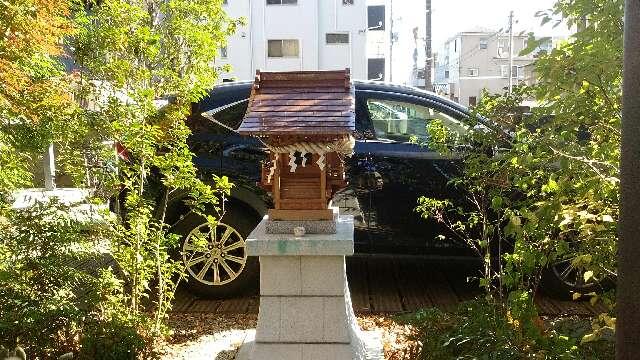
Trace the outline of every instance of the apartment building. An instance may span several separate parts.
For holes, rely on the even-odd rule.
[[[232,69],[229,73],[222,74],[222,81],[241,80],[252,80],[257,69],[264,71],[329,70],[349,68],[354,79],[367,79],[367,7],[366,0],[225,0],[223,7],[230,17],[244,17],[247,21],[247,25],[238,29],[236,33],[228,39],[227,46],[222,49],[217,65],[230,64]]]
[[[507,33],[485,30],[476,30],[459,33],[447,40],[442,48],[435,57],[434,90],[441,94],[447,96],[465,106],[474,106],[480,98],[483,88],[492,93],[502,93],[508,90],[509,84],[509,37]],[[513,35],[513,67],[511,73],[514,86],[531,78],[532,66],[527,66],[533,63],[537,51],[525,56],[518,55],[527,45],[528,35]]]

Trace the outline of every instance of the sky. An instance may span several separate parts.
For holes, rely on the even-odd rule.
[[[540,27],[540,19],[534,16],[537,11],[551,8],[556,0],[432,0],[432,51],[437,51],[443,46],[445,41],[457,33],[479,27],[487,28],[496,31],[502,28],[507,29],[509,12],[514,10],[514,32],[518,33],[522,31],[528,32],[532,31],[538,36],[566,36],[570,33],[563,24],[555,28],[550,23]],[[419,36],[424,38],[425,14],[425,0],[393,0],[394,32],[398,32],[399,41],[394,49],[394,58],[398,53],[398,59],[394,59],[394,82],[403,82],[408,81],[409,72],[413,64],[412,56],[414,47],[412,29],[417,26],[419,30]],[[424,44],[419,43],[419,47],[423,50]]]

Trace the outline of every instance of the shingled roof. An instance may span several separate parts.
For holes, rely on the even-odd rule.
[[[353,87],[351,83],[349,69],[337,71],[261,72],[257,72],[245,118],[238,130],[239,133],[249,135],[330,135],[349,134],[355,130],[355,104]]]

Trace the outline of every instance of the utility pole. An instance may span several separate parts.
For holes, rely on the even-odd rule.
[[[393,14],[393,0],[390,0],[390,15],[389,20],[390,18],[389,34],[390,38],[389,39],[389,82],[393,82],[393,60],[392,62],[393,56],[393,46],[394,42],[393,27],[394,23]]]
[[[515,12],[511,11],[509,17],[509,72],[508,70],[509,78],[509,93],[512,93],[513,83],[513,19],[514,13]]]
[[[637,359],[640,348],[640,312],[637,311],[640,298],[640,235],[640,145],[638,138],[640,134],[640,44],[637,40],[640,35],[640,3],[636,0],[626,0],[624,30],[624,44],[622,127],[620,178],[621,204],[619,225],[617,294],[616,359],[621,360]]]
[[[425,67],[424,71],[425,85],[425,90],[429,91],[433,90],[432,86],[431,71],[432,66],[431,64],[432,58],[431,31],[432,33],[431,14],[431,0],[426,0],[426,11],[425,44]]]

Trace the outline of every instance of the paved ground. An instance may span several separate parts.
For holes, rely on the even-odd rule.
[[[453,309],[459,302],[471,299],[480,294],[476,283],[467,281],[467,278],[475,276],[479,268],[471,263],[458,261],[432,261],[423,259],[379,257],[355,257],[347,259],[347,271],[354,310],[359,314],[391,314],[412,311],[422,308],[435,306],[447,310]],[[201,299],[190,294],[184,290],[179,290],[173,312],[201,312],[231,314],[257,314],[259,301],[258,296],[248,296],[234,299],[216,300]],[[590,316],[605,311],[600,305],[592,306],[587,302],[561,301],[541,296],[536,299],[541,315],[567,315]]]

